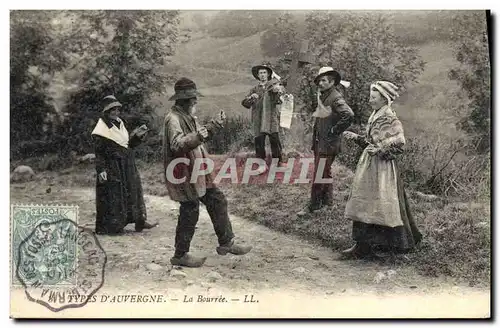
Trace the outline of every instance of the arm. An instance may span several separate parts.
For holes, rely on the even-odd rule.
[[[178,117],[172,116],[165,122],[165,127],[170,148],[174,153],[179,154],[183,154],[201,145],[203,141],[201,137],[198,132],[193,132],[186,134],[182,129],[179,122]]]
[[[129,140],[129,146],[130,148],[134,148],[141,144],[144,141],[146,133],[141,136],[135,135],[137,134],[132,134]]]
[[[255,91],[253,87],[244,99],[243,99],[241,103],[245,108],[250,109],[255,103],[256,99],[252,98],[251,95],[256,92]]]
[[[281,96],[285,95],[286,93],[285,87],[278,81],[276,81],[271,90],[271,92],[273,95],[273,103],[278,105],[281,104],[282,104]]]
[[[106,162],[104,154],[106,154],[108,150],[107,148],[103,137],[96,135],[92,135],[92,137],[94,145],[94,152],[96,157],[95,159],[95,163],[97,175],[105,171],[106,167]]]
[[[401,122],[395,117],[391,117],[384,121],[380,133],[383,136],[387,136],[379,143],[377,155],[384,160],[393,160],[399,155],[403,153],[405,142],[406,144],[403,128]]]
[[[340,98],[335,101],[334,104],[335,109],[340,117],[336,124],[332,126],[331,131],[332,135],[339,135],[347,129],[352,123],[354,118],[354,114],[351,108],[347,104],[344,99]]]
[[[357,135],[355,139],[353,139],[356,144],[360,147],[364,149],[365,148],[369,145],[369,144],[366,139],[365,136],[361,135]]]

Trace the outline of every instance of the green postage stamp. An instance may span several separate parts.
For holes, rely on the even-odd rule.
[[[11,279],[13,286],[21,287],[22,285],[17,276],[16,271],[23,278],[29,278],[29,268],[18,268],[18,263],[23,267],[23,263],[19,263],[20,247],[25,242],[29,239],[30,235],[37,232],[37,226],[41,230],[44,225],[54,224],[56,222],[64,220],[68,220],[78,225],[78,206],[44,205],[11,205],[11,223],[12,227],[11,242]],[[75,270],[76,262],[76,242],[63,236],[64,231],[60,230],[51,232],[54,242],[43,248],[42,254],[37,254],[37,259],[40,263],[37,269],[41,274],[46,285],[54,285],[58,284],[67,285],[72,285],[76,284],[70,272]],[[25,249],[35,251],[37,247],[31,247],[27,244]]]
[[[68,308],[80,307],[86,304],[88,300],[103,285],[106,256],[104,251],[93,233],[83,228],[78,226],[78,206],[44,205],[12,205],[11,210],[11,277],[12,287],[24,288],[27,299],[42,305],[55,312]]]

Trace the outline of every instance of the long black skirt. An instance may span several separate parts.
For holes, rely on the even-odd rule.
[[[96,187],[96,233],[101,234],[114,234],[122,232],[124,227],[132,222],[139,226],[145,222],[147,218],[146,210],[140,176],[135,163],[135,159],[132,151],[124,151],[121,157],[107,158],[106,165],[106,171],[108,176],[108,180],[102,183],[97,180]]]

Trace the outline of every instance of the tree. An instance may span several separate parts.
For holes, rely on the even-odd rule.
[[[472,137],[475,148],[479,153],[489,152],[490,148],[490,127],[491,121],[490,117],[491,105],[491,74],[488,41],[488,35],[486,25],[486,16],[484,12],[473,12],[466,15],[457,17],[456,27],[454,30],[454,39],[457,43],[455,50],[456,57],[461,66],[451,70],[449,75],[450,79],[457,81],[468,99],[458,110],[459,113],[465,113],[465,117],[461,117],[458,125]]]
[[[55,29],[51,22],[55,14],[49,11],[11,11],[10,20],[10,108],[11,130],[10,136],[12,156],[34,155],[33,150],[41,149],[40,144],[47,140],[51,137],[57,122],[58,115],[52,103],[52,99],[48,91],[49,85],[54,73],[62,69],[67,63],[66,53],[62,51],[63,47],[62,41],[55,37]],[[24,147],[28,144],[37,144],[32,147]]]
[[[419,75],[424,69],[424,62],[419,58],[417,49],[397,43],[391,26],[383,15],[363,12],[359,13],[339,12],[311,12],[306,16],[305,36],[309,41],[309,47],[314,53],[316,62],[302,67],[302,88],[299,96],[304,120],[308,120],[309,116],[304,113],[306,109],[310,109],[316,96],[315,76],[321,66],[331,66],[340,71],[343,79],[350,81],[351,85],[349,89],[339,88],[344,94],[347,102],[356,114],[356,123],[366,122],[370,107],[368,103],[370,84],[378,80],[388,80],[399,86],[402,90],[411,82],[416,81]],[[289,63],[283,55],[276,62],[276,68],[286,76],[289,69]],[[287,40],[284,42],[292,44],[295,40]],[[286,26],[290,23],[281,23],[280,26]]]
[[[271,28],[264,32],[261,38],[261,48],[264,56],[273,57],[279,57],[284,55],[284,54],[293,50],[293,41],[295,40],[297,33],[297,24],[290,13],[284,13],[277,17],[276,21]]]
[[[345,79],[351,82],[351,87],[345,92],[346,100],[356,114],[357,123],[365,122],[369,113],[369,85],[378,80],[385,80],[393,82],[403,90],[411,82],[415,82],[424,68],[424,62],[419,58],[417,49],[399,44],[396,41],[392,27],[383,15],[370,13],[347,14],[343,17],[338,14],[331,14],[322,15],[313,13],[308,19],[308,32],[312,40],[312,49],[316,50],[319,66],[327,65],[339,69]],[[338,17],[328,17],[334,15]]]
[[[173,82],[173,72],[165,72],[164,65],[174,53],[179,33],[178,29],[179,19],[177,11],[92,11],[72,13],[80,24],[75,24],[73,32],[73,52],[79,55],[78,64],[80,71],[77,90],[70,96],[65,110],[68,114],[68,124],[64,125],[62,133],[67,136],[71,147],[80,151],[87,151],[91,149],[90,130],[100,114],[100,101],[104,96],[113,93],[123,104],[123,114],[129,125],[129,129],[145,122],[155,132],[158,122],[152,103],[153,97],[164,92],[167,82]]]

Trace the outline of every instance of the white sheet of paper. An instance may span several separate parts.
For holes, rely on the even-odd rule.
[[[283,128],[290,129],[293,117],[294,108],[293,95],[289,94],[291,95],[286,95],[282,97],[283,103],[281,104],[280,119],[280,126]]]

